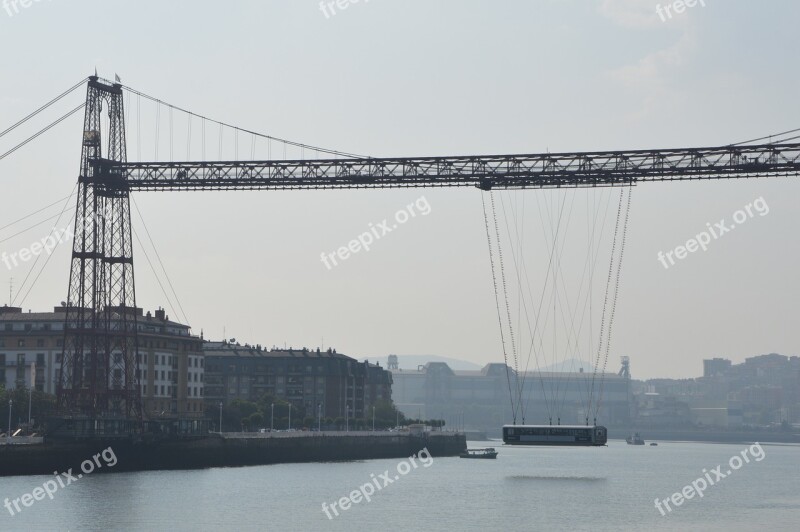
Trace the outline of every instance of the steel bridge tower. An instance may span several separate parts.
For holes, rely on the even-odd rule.
[[[105,172],[92,162],[100,160],[124,164],[127,160],[122,85],[104,82],[95,75],[88,80],[73,246],[64,333],[61,370],[58,384],[58,406],[63,413],[82,422],[72,426],[75,431],[100,435],[130,433],[141,419],[142,411],[137,368],[137,310],[135,295],[129,190],[121,173]],[[103,123],[107,124],[107,150],[103,156]]]
[[[308,160],[127,162],[122,85],[92,77],[88,81],[77,204],[61,371],[58,380],[58,403],[62,414],[59,433],[76,436],[125,437],[144,430],[138,372],[137,309],[135,295],[130,204],[130,191],[345,189],[448,187],[476,187],[482,190],[498,190],[631,186],[645,182],[800,176],[800,143],[741,144],[701,148],[441,157],[316,159]],[[107,146],[104,155],[102,123],[107,129]]]

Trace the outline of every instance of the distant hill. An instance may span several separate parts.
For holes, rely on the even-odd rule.
[[[584,372],[588,373],[593,371],[594,366],[586,360],[582,361],[577,359],[569,359],[552,365],[541,367],[539,371],[546,372],[579,372],[580,368],[583,368]],[[616,372],[617,368],[606,367],[606,372]],[[538,370],[532,364],[528,370],[536,371]]]

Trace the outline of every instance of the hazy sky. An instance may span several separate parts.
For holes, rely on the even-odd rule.
[[[107,79],[118,73],[125,84],[204,115],[288,139],[374,156],[483,154],[722,145],[800,127],[796,102],[800,81],[796,60],[800,5],[789,0],[764,2],[708,0],[662,22],[653,1],[507,1],[363,0],[326,17],[315,0],[255,1],[112,1],[51,0],[33,3],[12,16],[0,9],[0,131],[96,69]],[[471,188],[374,191],[139,193],[134,195],[195,333],[270,346],[331,346],[358,358],[400,354],[436,354],[482,363],[502,360],[480,194]],[[800,222],[795,203],[800,181],[774,180],[639,185],[633,192],[631,220],[609,367],[616,372],[620,355],[630,355],[634,378],[700,376],[703,358],[722,356],[738,361],[758,353],[797,353],[800,288],[796,273]],[[0,163],[0,228],[69,194],[77,179],[82,124],[77,115]],[[760,197],[770,209],[666,270],[656,258]],[[430,209],[329,271],[319,259],[415,201]],[[42,311],[66,298],[70,246],[59,246],[23,307]],[[128,121],[129,159],[154,159],[153,107],[142,103]],[[0,252],[12,253],[45,236],[54,221],[8,239],[43,218],[42,214],[0,231]],[[137,302],[148,310],[167,304],[149,265],[137,247]],[[19,287],[32,262],[10,269],[0,263],[0,300],[6,301],[10,276]],[[515,192],[529,207],[527,231],[540,232],[537,191]],[[169,154],[167,116],[161,113],[159,159]],[[0,139],[0,153],[36,130],[35,126]],[[83,99],[81,90],[37,125],[44,125]],[[174,159],[187,157],[187,142],[175,132]],[[601,196],[578,190],[573,201],[582,206]],[[185,117],[175,116],[174,129],[183,133],[189,126]],[[199,159],[197,122],[189,155]],[[586,207],[576,214],[575,227],[586,227]],[[250,155],[250,139],[241,138],[240,158]],[[267,158],[267,145],[256,144],[257,158]]]

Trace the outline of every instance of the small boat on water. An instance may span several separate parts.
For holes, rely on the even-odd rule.
[[[658,446],[658,443],[654,442],[652,442],[648,445],[653,446]]]
[[[499,453],[493,448],[483,448],[481,449],[468,449],[460,454],[460,458],[483,459],[495,459]]]
[[[627,437],[626,440],[627,444],[632,445],[644,445],[646,441],[642,438],[638,432],[635,433]]]

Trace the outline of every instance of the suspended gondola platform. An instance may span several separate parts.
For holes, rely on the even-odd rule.
[[[605,446],[607,442],[607,427],[591,425],[504,425],[503,430],[503,442],[508,445],[547,446]]]

